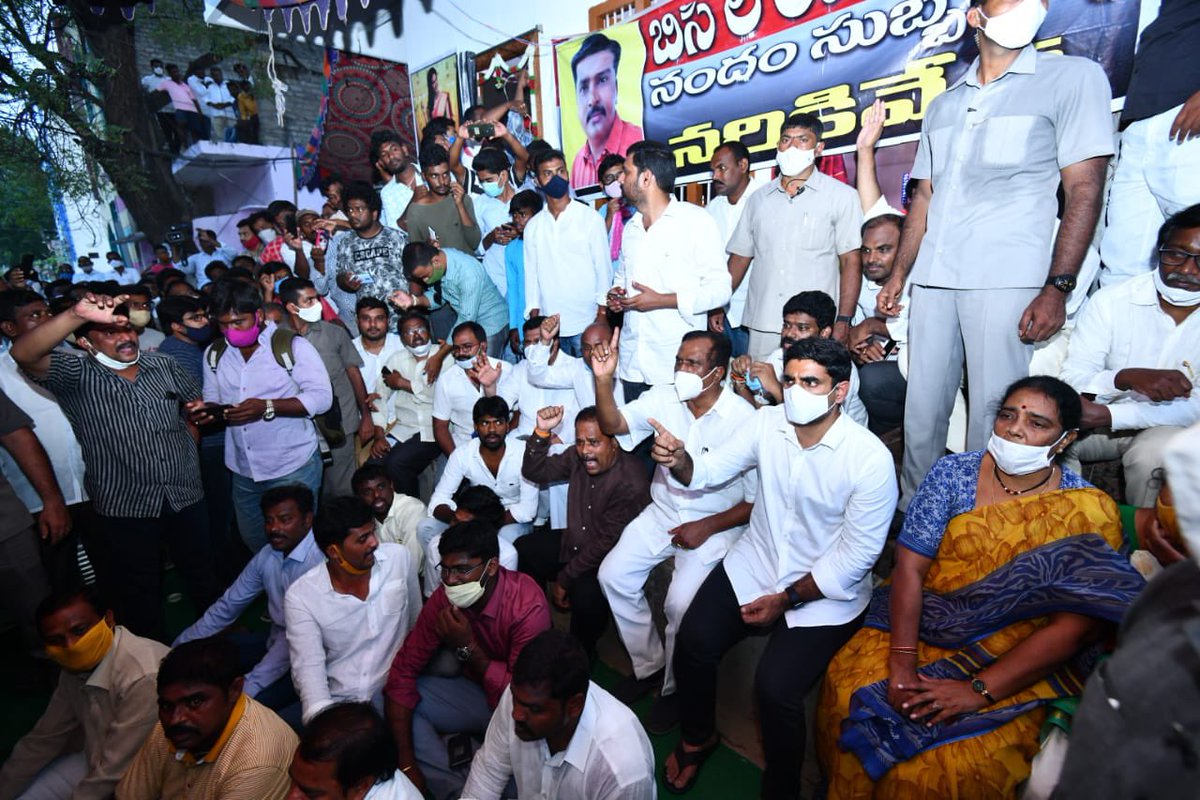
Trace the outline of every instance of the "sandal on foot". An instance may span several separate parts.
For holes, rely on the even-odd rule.
[[[711,754],[716,750],[720,743],[720,737],[714,737],[712,743],[699,750],[691,751],[685,750],[682,738],[673,751],[679,773],[690,767],[695,767],[690,779],[681,787],[675,786],[667,777],[665,761],[663,766],[662,779],[664,787],[669,794],[681,795],[690,791],[694,786],[699,776],[701,767]]]

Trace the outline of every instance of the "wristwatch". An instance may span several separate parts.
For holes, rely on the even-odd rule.
[[[996,703],[995,699],[988,690],[986,684],[980,678],[976,678],[971,681],[970,685],[972,690],[981,695],[988,700],[989,703]]]
[[[1069,294],[1076,288],[1077,280],[1075,276],[1071,275],[1061,275],[1053,276],[1048,277],[1045,283],[1046,286],[1051,286],[1064,294]]]
[[[804,604],[797,590],[793,586],[789,585],[784,590],[790,608],[794,609]]]
[[[852,322],[854,316],[848,315],[837,315],[835,319],[835,323],[839,323],[843,322],[848,324]]]
[[[455,649],[455,655],[459,661],[465,663],[470,659],[474,649],[472,645],[468,644]]]
[[[263,421],[270,421],[274,419],[276,415],[275,409],[273,404],[273,400],[269,399],[265,401],[266,405],[266,408],[262,416]]]

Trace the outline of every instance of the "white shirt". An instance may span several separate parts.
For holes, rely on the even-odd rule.
[[[398,221],[406,210],[414,195],[414,191],[405,184],[392,178],[385,183],[379,190],[382,207],[379,221],[383,226],[399,230]]]
[[[755,467],[760,486],[747,531],[732,547],[723,564],[740,605],[779,591],[810,574],[825,597],[784,613],[788,627],[812,627],[844,624],[856,618],[869,604],[872,586],[871,569],[881,552],[896,507],[898,492],[893,459],[885,446],[865,428],[842,414],[816,446],[802,449],[781,405],[756,411],[752,424],[744,426],[720,447],[695,459],[691,490],[722,484],[749,467]]]
[[[389,332],[385,336],[382,347],[377,354],[371,352],[364,347],[361,334],[352,339],[353,344],[363,361],[363,365],[360,370],[368,394],[376,392],[380,379],[382,367],[387,364],[389,358],[394,354],[404,350],[403,342],[397,334]]]
[[[551,755],[544,739],[526,742],[516,735],[513,729],[511,688],[504,691],[489,724],[483,747],[475,754],[462,797],[474,800],[499,800],[511,776],[521,798],[544,800],[654,800],[656,796],[655,760],[647,735],[632,711],[594,683],[589,683],[584,707],[571,740],[564,750]]]
[[[571,357],[561,352],[552,364],[541,365],[530,363],[527,357],[529,379],[534,383],[544,388],[555,389],[572,389],[574,396],[574,414],[579,410],[596,404],[595,382],[593,373],[583,359]],[[623,385],[618,381],[613,381],[614,398],[618,407],[625,406]],[[570,431],[573,440],[573,422]]]
[[[180,266],[183,273],[192,277],[192,283],[198,289],[211,282],[205,273],[207,266],[216,260],[222,262],[228,267],[232,267],[232,261],[235,256],[234,252],[224,247],[218,247],[210,254],[201,250],[186,257]],[[292,254],[294,263],[294,253],[285,246],[284,250]],[[131,271],[127,267],[126,274]]]
[[[858,299],[856,313],[851,324],[858,325],[870,318],[878,318],[883,321],[889,337],[898,344],[884,360],[897,361],[907,341],[908,320],[911,301],[911,283],[907,282],[902,291],[899,314],[894,317],[883,317],[877,313],[877,297],[883,286],[864,277]]]
[[[120,285],[133,285],[139,283],[141,278],[140,272],[136,269],[132,267],[126,266],[123,271],[119,272],[115,270],[112,270],[110,279],[115,281]]]
[[[620,349],[619,376],[623,380],[659,385],[672,383],[675,355],[683,335],[693,330],[707,330],[707,310],[722,307],[731,297],[731,283],[725,256],[725,246],[715,222],[701,207],[671,198],[661,217],[647,231],[640,213],[635,215],[624,228],[621,261],[613,283],[632,297],[640,292],[632,286],[634,282],[660,293],[676,294],[678,307],[644,312],[626,311]]]
[[[366,793],[363,800],[423,800],[423,796],[401,771],[397,770],[389,781],[377,783]]]
[[[655,433],[648,420],[653,418],[685,443],[685,449],[695,460],[716,448],[732,436],[741,436],[752,423],[756,411],[740,397],[722,390],[713,406],[697,420],[677,395],[673,385],[653,387],[620,410],[630,431],[617,439],[626,450],[633,450],[641,441]],[[755,502],[757,483],[752,471],[747,468],[704,490],[683,486],[669,478],[668,469],[657,465],[650,485],[653,505],[672,523],[669,527],[704,518],[726,511],[743,501]],[[726,549],[730,539],[742,533],[746,527],[739,526],[727,537],[710,537],[699,549],[701,557],[706,559],[710,551]]]
[[[318,565],[295,581],[285,595],[285,616],[293,682],[301,699],[305,723],[330,704],[342,701],[370,701],[381,691],[393,659],[403,639],[415,623],[422,602],[415,563],[403,545],[383,543],[375,552],[366,602],[333,589],[327,565]]]
[[[0,389],[33,420],[33,432],[46,452],[67,506],[86,501],[88,497],[83,483],[85,467],[80,446],[69,421],[51,392],[27,378],[7,351],[0,355]],[[0,471],[31,514],[39,512],[43,509],[42,499],[6,447],[0,447]]]
[[[1080,312],[1072,333],[1061,378],[1081,393],[1093,393],[1097,402],[1109,406],[1113,430],[1137,430],[1159,426],[1188,426],[1200,418],[1200,311],[1195,311],[1179,326],[1161,309],[1153,273],[1146,273],[1098,290]],[[1118,390],[1115,384],[1116,373],[1125,368],[1173,369],[1182,372],[1193,384],[1191,396],[1166,402],[1154,402],[1136,392]]]
[[[211,79],[203,79],[196,75],[191,75],[186,78],[186,83],[192,91],[200,107],[201,112],[206,116],[211,117],[215,110],[205,104],[208,89]]]
[[[532,435],[535,429],[538,411],[544,407],[560,405],[564,407],[564,416],[558,427],[552,431],[564,442],[574,442],[574,418],[580,407],[575,405],[575,393],[572,389],[560,387],[556,388],[534,383],[531,377],[533,370],[527,358],[512,367],[513,379],[517,389],[517,406],[521,413],[518,427],[510,435]],[[581,360],[560,351],[557,356],[556,362],[567,360]]]
[[[418,434],[421,442],[435,442],[432,425],[434,388],[426,381],[425,366],[428,358],[417,359],[402,345],[400,350],[390,355],[382,364],[410,382],[411,391],[394,390],[382,380],[377,380],[375,391],[381,396],[376,405],[378,410],[372,413],[373,424],[382,428],[395,440],[402,443]],[[444,366],[445,370],[458,369],[452,365]]]
[[[543,315],[560,314],[560,333],[564,338],[577,335],[596,320],[599,305],[603,305],[612,279],[612,262],[604,221],[596,211],[581,203],[571,201],[556,219],[547,206],[527,223],[523,233],[525,282],[525,317],[535,308]]]
[[[281,261],[294,271],[297,259],[296,251],[294,250],[285,243],[280,250],[280,257]],[[304,254],[307,261],[311,268],[313,264],[312,252],[313,248],[313,244],[303,239],[301,241],[301,249]],[[315,270],[310,273],[310,279]]]
[[[464,369],[459,367],[448,357],[435,386],[433,406],[433,418],[448,421],[450,425],[450,432],[457,447],[471,440],[474,434],[473,408],[476,402],[484,396],[483,387],[474,385]],[[497,386],[497,394],[505,399],[511,410],[516,402],[516,387],[511,364],[504,364],[497,359],[488,356],[489,363],[502,370]]]
[[[481,443],[479,439],[473,439],[454,450],[448,458],[444,471],[431,496],[427,512],[431,518],[435,509],[443,505],[456,509],[453,496],[464,479],[472,486],[485,486],[495,493],[504,507],[518,523],[532,522],[537,513],[538,487],[523,477],[521,471],[525,450],[525,442],[513,439],[508,439],[497,473],[493,475],[480,454]]]
[[[141,78],[141,85],[144,91],[148,93],[157,91],[162,81],[166,79],[165,72],[162,76],[152,73]]]
[[[507,246],[495,243],[484,250],[482,240],[497,228],[511,220],[508,203],[481,193],[472,197],[475,214],[482,238],[479,247],[484,271],[503,296],[507,296],[506,251]],[[517,247],[523,246],[521,241],[516,241],[512,244]]]
[[[848,389],[846,397],[842,405],[843,412],[857,423],[865,427],[868,423],[868,413],[859,396],[859,380],[857,367],[852,363]],[[784,370],[784,353],[782,348],[777,348],[767,358],[767,362],[773,366],[778,381],[782,385]]]
[[[722,240],[727,243],[735,230],[750,197],[770,181],[752,178],[738,203],[732,204],[727,196],[714,196],[704,208],[718,225]],[[753,260],[750,265],[737,289],[733,291],[726,309],[726,314],[732,327],[741,327],[743,322],[742,318],[749,289],[749,279],[753,269]]]
[[[203,96],[198,97],[204,105],[206,115],[216,118],[237,119],[236,104],[226,82],[218,83],[210,81]],[[234,104],[224,108],[214,108],[208,103],[229,103]]]
[[[375,527],[376,535],[380,543],[391,543],[403,545],[413,559],[419,573],[422,568],[424,559],[424,550],[416,534],[417,524],[426,517],[426,507],[420,500],[396,491],[387,516],[382,522],[376,520]]]

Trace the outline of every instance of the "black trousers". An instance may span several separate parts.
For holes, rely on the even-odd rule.
[[[859,396],[868,413],[868,426],[873,434],[882,435],[903,425],[907,384],[896,361],[881,361],[863,365],[858,368],[860,382]]]
[[[220,596],[220,589],[215,576],[205,504],[200,502],[174,512],[165,504],[159,515],[153,518],[110,517],[98,514],[94,534],[84,542],[95,569],[98,586],[112,606],[116,620],[136,634],[169,643],[165,622],[163,587],[162,549],[165,545],[183,580],[198,617]]]
[[[421,442],[419,434],[415,434],[406,441],[394,445],[383,459],[383,465],[393,484],[394,490],[419,499],[419,476],[441,453],[440,446],[435,442]]]
[[[571,616],[570,631],[583,645],[590,658],[595,656],[597,642],[608,625],[610,610],[597,578],[597,570],[591,570],[575,579],[567,590]],[[563,565],[559,558],[562,536],[561,530],[538,529],[517,539],[514,545],[518,553],[520,571],[531,576],[540,584],[553,582]]]
[[[718,666],[724,653],[750,635],[769,635],[769,640],[755,673],[755,693],[759,708],[765,762],[761,798],[798,798],[806,736],[804,698],[821,677],[831,659],[859,628],[865,614],[848,623],[833,626],[788,628],[783,617],[768,629],[744,624],[739,604],[722,563],[713,570],[698,591],[682,621],[676,642],[674,666],[679,702],[682,739],[690,745],[701,745],[711,738],[715,730],[715,705]]]

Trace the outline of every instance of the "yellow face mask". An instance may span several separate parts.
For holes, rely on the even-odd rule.
[[[105,620],[102,619],[71,645],[67,647],[46,645],[45,650],[47,655],[64,669],[70,672],[88,672],[95,668],[110,650],[114,640],[114,633]]]
[[[1156,499],[1156,516],[1171,541],[1177,543],[1182,541],[1182,539],[1175,507],[1164,503],[1160,497]]]
[[[332,560],[348,573],[352,575],[361,575],[369,573],[371,569],[359,569],[350,564],[343,556],[340,546],[336,545],[332,545],[334,556]]]

